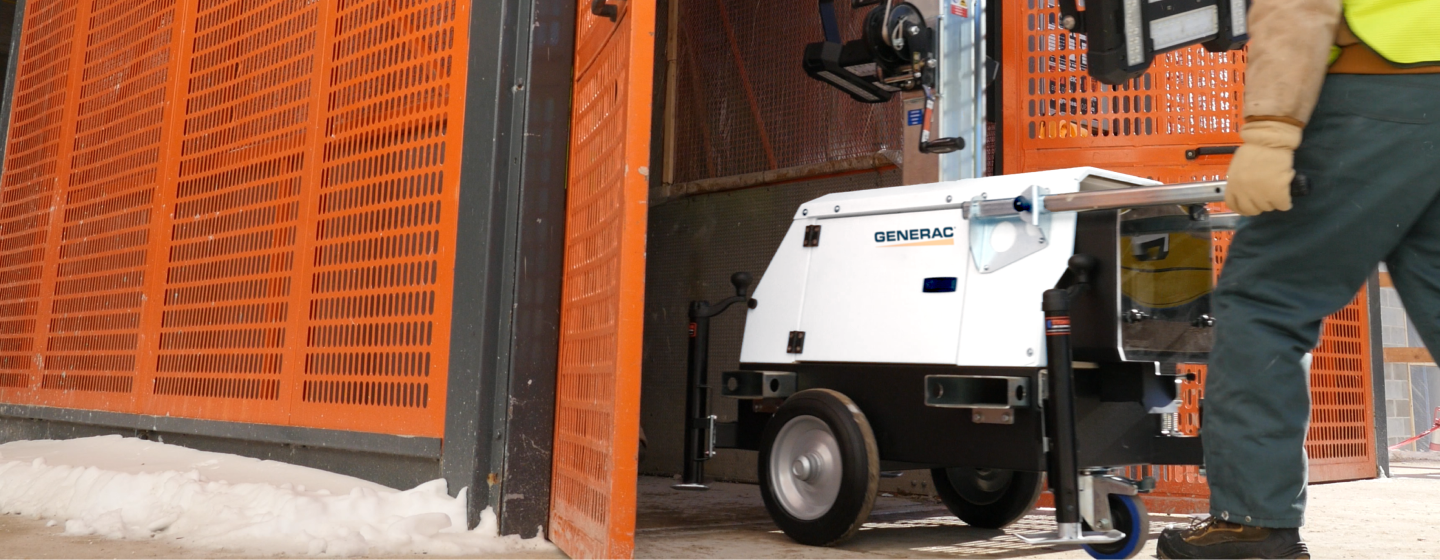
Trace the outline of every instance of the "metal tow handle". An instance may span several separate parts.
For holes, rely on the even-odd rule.
[[[1052,195],[1043,198],[1044,209],[1050,212],[1076,212],[1180,204],[1200,204],[1224,201],[1226,181],[1208,181],[1148,187],[1131,188]],[[1311,184],[1305,175],[1297,173],[1291,183],[1291,197],[1302,197],[1311,194]]]

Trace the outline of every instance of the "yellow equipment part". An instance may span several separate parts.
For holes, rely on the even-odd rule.
[[[1209,236],[1189,233],[1160,234],[1121,237],[1121,290],[1123,294],[1139,304],[1155,309],[1173,308],[1192,302],[1212,292],[1211,244]]]

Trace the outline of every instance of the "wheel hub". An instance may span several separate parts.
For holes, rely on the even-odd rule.
[[[1009,487],[1014,476],[1014,471],[999,469],[980,469],[964,467],[947,469],[947,476],[954,490],[965,500],[976,505],[987,505],[995,503],[1002,498]]]
[[[834,434],[825,422],[813,416],[797,416],[786,423],[777,434],[771,449],[769,465],[769,476],[774,498],[789,515],[802,520],[814,520],[826,514],[833,506],[840,491],[842,468],[840,449]]]
[[[820,459],[815,453],[808,453],[796,459],[791,468],[791,472],[794,477],[804,481],[809,481],[813,478],[817,477],[820,466]]]

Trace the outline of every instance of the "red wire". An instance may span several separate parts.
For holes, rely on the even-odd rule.
[[[1389,447],[1390,450],[1394,450],[1414,442],[1437,431],[1440,431],[1440,409],[1437,409],[1437,415],[1435,419],[1434,424],[1430,429],[1409,439]]]

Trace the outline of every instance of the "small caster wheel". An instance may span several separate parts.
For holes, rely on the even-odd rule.
[[[980,469],[968,467],[932,468],[931,475],[935,490],[949,511],[968,525],[979,528],[997,529],[1010,525],[1032,511],[1043,490],[1043,481],[1041,473],[995,469]]]
[[[799,543],[815,546],[828,546],[840,543],[854,535],[869,516],[877,494],[880,470],[875,438],[866,418],[852,401],[841,393],[824,389],[812,389],[799,392],[788,398],[768,422],[762,437],[758,465],[760,485],[765,505],[773,520],[785,534]]]
[[[1147,510],[1138,496],[1111,494],[1109,500],[1113,527],[1127,536],[1123,539],[1114,543],[1085,545],[1083,549],[1095,559],[1127,559],[1135,557],[1144,547],[1149,538],[1150,528]]]

